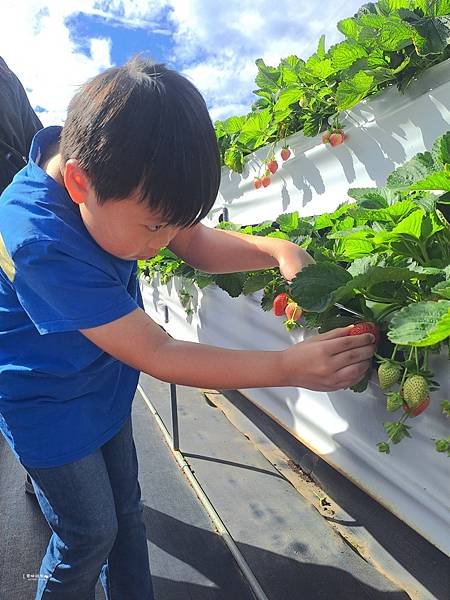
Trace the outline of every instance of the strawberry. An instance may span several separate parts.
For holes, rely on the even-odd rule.
[[[389,361],[385,361],[379,366],[378,371],[378,375],[380,387],[384,390],[389,388],[397,382],[398,382],[401,372],[401,367],[396,363]]]
[[[306,108],[304,107],[308,106],[308,101],[306,97],[301,97],[298,103],[301,108]]]
[[[405,402],[403,404],[403,410],[408,413],[409,418],[410,417],[415,417],[419,415],[427,409],[430,403],[430,398],[428,395],[423,401],[416,406],[412,408]]]
[[[349,331],[348,335],[359,335],[365,333],[370,333],[374,335],[375,339],[375,345],[378,345],[380,337],[380,331],[378,327],[375,323],[369,322],[361,322],[355,324]]]
[[[278,164],[277,161],[273,159],[267,163],[267,169],[274,175],[278,168]]]
[[[282,316],[285,314],[285,310],[289,302],[289,298],[287,294],[285,293],[279,293],[275,298],[273,302],[273,310],[275,315],[278,316]]]
[[[283,161],[284,161],[288,160],[291,155],[291,150],[287,147],[283,147],[280,154]]]
[[[343,133],[339,132],[333,132],[329,137],[329,142],[332,147],[334,147],[343,143],[344,139]]]
[[[258,189],[262,186],[262,182],[261,178],[255,178],[253,183],[255,188],[256,189]]]
[[[329,142],[329,140],[331,133],[328,129],[327,131],[326,130],[322,135],[322,142],[325,144]]]
[[[265,175],[265,176],[261,178],[261,182],[263,187],[268,187],[266,186],[270,185],[271,181],[270,177],[267,175]]]
[[[291,321],[298,321],[301,317],[303,311],[302,310],[300,306],[295,302],[291,301],[287,305],[285,309],[285,314],[288,320]]]
[[[408,377],[404,383],[402,391],[405,402],[410,408],[415,408],[423,402],[425,401],[428,396],[428,384],[426,379],[420,375],[413,375]]]

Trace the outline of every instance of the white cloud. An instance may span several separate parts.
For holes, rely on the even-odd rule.
[[[3,0],[0,24],[0,53],[28,89],[32,104],[47,109],[42,116],[43,124],[62,123],[68,102],[79,84],[111,65],[111,40],[98,37],[90,40],[90,56],[80,53],[71,39],[66,18],[79,13],[100,16],[117,26],[167,31],[168,21],[172,26],[174,45],[173,56],[167,57],[167,62],[174,62],[199,88],[206,97],[213,118],[225,118],[231,114],[245,113],[249,110],[256,71],[254,60],[261,56],[267,64],[276,65],[285,55],[296,54],[304,58],[314,52],[321,33],[326,33],[328,46],[340,38],[335,26],[339,19],[350,16],[363,4],[363,0],[324,0],[319,4],[304,0],[286,0],[276,3],[271,0],[229,0],[222,2],[205,0],[59,0]]]

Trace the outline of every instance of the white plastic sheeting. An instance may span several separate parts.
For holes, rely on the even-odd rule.
[[[385,409],[385,398],[374,380],[362,395],[347,391],[324,393],[296,388],[270,388],[243,390],[244,395],[273,417],[305,444],[439,548],[450,557],[450,459],[436,452],[432,438],[448,437],[450,425],[440,412],[439,399],[450,399],[450,378],[447,357],[437,357],[432,366],[441,384],[440,391],[432,393],[432,405],[421,417],[410,420],[413,438],[392,447],[390,455],[379,454],[375,443],[386,439],[382,423],[393,418]],[[252,224],[277,217],[280,213],[298,210],[303,216],[331,211],[346,198],[348,187],[383,186],[389,173],[416,153],[430,148],[435,138],[450,128],[450,61],[431,69],[402,96],[394,89],[385,90],[382,95],[361,103],[346,115],[347,140],[344,145],[333,148],[320,144],[320,138],[309,139],[297,134],[288,141],[295,155],[279,169],[268,189],[253,190],[252,180],[257,173],[258,160],[264,160],[267,150],[259,151],[248,165],[243,177],[224,170],[219,198],[206,224],[214,225],[223,207],[227,207],[230,220],[243,224]],[[314,333],[306,331],[286,332],[280,319],[262,311],[259,305],[260,294],[234,300],[217,287],[209,287],[202,291],[192,287],[194,315],[187,317],[176,292],[187,285],[177,279],[164,286],[155,281],[142,285],[146,311],[176,338],[206,343],[229,348],[272,350],[282,349]],[[167,306],[169,321],[165,323]]]

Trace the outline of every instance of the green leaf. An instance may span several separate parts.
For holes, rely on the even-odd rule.
[[[360,58],[364,58],[368,56],[367,51],[360,45],[357,42],[349,40],[350,41],[344,41],[334,46],[330,51],[332,63],[335,70],[343,70],[351,66],[354,62]]]
[[[422,17],[412,11],[405,9],[400,9],[399,14],[402,19],[418,32],[414,37],[414,42],[417,52],[421,56],[426,56],[430,54],[441,54],[450,42],[450,17],[448,14],[443,16],[433,17]]]
[[[217,275],[214,277],[214,281],[220,288],[228,293],[232,297],[238,297],[243,291],[243,283],[245,278],[245,274],[239,273],[230,273],[232,274]]]
[[[424,153],[419,153],[394,171],[387,179],[387,184],[389,188],[406,188],[419,181],[424,179],[435,171],[435,166],[433,158],[430,152],[426,152]]]
[[[280,70],[266,65],[263,60],[263,59],[259,58],[254,62],[258,68],[258,72],[255,81],[260,88],[274,92],[279,88]]]
[[[440,170],[444,169],[446,164],[450,164],[450,131],[444,134],[436,139],[433,145],[431,152],[435,164]]]
[[[389,437],[389,439],[392,443],[396,444],[406,437],[411,437],[409,433],[410,426],[405,425],[404,423],[398,422],[387,422],[383,424],[386,431]]]
[[[450,191],[450,174],[442,172],[437,172],[427,176],[422,180],[415,183],[411,185],[408,189],[413,190],[429,190]]]
[[[396,344],[408,345],[420,347],[430,346],[442,341],[450,336],[450,301],[446,300],[441,300],[437,302],[430,301],[415,303],[403,308],[394,315],[391,321],[388,333],[388,337],[390,341]]]
[[[311,73],[320,80],[324,80],[328,77],[335,72],[335,68],[333,67],[331,59],[327,59],[321,60],[317,55],[313,55],[306,61],[306,67],[310,73]]]
[[[351,18],[347,18],[338,22],[337,27],[340,32],[347,37],[356,40],[358,39],[361,28],[357,23],[355,19]]]
[[[392,231],[392,233],[397,234],[403,233],[413,237],[417,239],[421,239],[422,224],[425,214],[422,209],[418,209],[403,219]]]
[[[298,101],[302,96],[304,92],[301,87],[297,84],[292,84],[282,89],[279,95],[278,99],[273,108],[274,112],[284,111],[292,104]]]
[[[294,212],[282,214],[278,217],[276,221],[282,231],[287,232],[291,232],[297,229],[299,222],[299,215],[297,211]]]
[[[325,46],[325,36],[323,33],[319,39],[319,40],[316,54],[320,60],[324,59],[326,55]]]
[[[450,280],[446,280],[440,282],[433,287],[431,291],[445,299],[450,300]]]
[[[236,146],[231,146],[226,150],[224,159],[225,165],[229,166],[232,170],[241,173],[243,169],[243,165],[244,161],[243,154],[242,150]]]
[[[362,291],[367,290],[378,284],[388,282],[393,282],[408,281],[412,279],[426,279],[426,274],[414,272],[407,268],[397,267],[386,267],[374,266],[366,271],[366,272],[353,278],[346,286],[353,289]]]
[[[336,94],[336,101],[338,109],[341,110],[348,109],[352,107],[370,93],[374,82],[374,77],[363,72],[359,72],[354,77],[339,84]]]
[[[255,273],[248,276],[245,281],[243,287],[243,291],[244,295],[248,295],[260,290],[264,288],[271,282],[274,277],[272,273],[266,273],[263,272],[259,273]]]
[[[308,115],[304,121],[303,130],[303,134],[307,137],[313,137],[317,135],[320,131],[322,127],[323,119],[320,115],[314,115]]]
[[[246,120],[247,116],[233,116],[221,122],[221,126],[224,132],[229,135],[232,135],[241,131],[242,127]]]
[[[381,29],[379,37],[379,43],[384,50],[391,51],[397,51],[402,49],[411,44],[414,31],[412,27],[396,17],[392,17],[384,23]]]
[[[301,272],[297,274],[292,283],[291,288],[292,296],[306,311],[321,312],[325,310],[337,300],[340,295],[336,293],[338,289],[345,285],[348,281],[352,279],[350,274],[346,270],[334,263],[325,262],[306,266]]]
[[[271,112],[267,109],[255,113],[251,113],[246,120],[242,127],[241,132],[237,139],[241,143],[250,147],[254,146],[256,141],[262,133],[266,133],[271,119]]]

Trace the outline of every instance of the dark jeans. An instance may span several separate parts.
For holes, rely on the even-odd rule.
[[[62,466],[50,468],[29,468],[23,465],[31,476],[40,507],[53,532],[41,565],[35,600],[48,597],[54,600],[94,600],[96,584],[99,576],[108,600],[154,600],[149,564],[146,535],[138,476],[138,466],[130,417],[122,428],[113,438],[92,454],[82,459]]]

